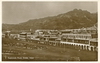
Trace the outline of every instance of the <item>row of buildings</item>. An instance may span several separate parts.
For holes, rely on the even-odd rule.
[[[58,30],[42,30],[44,29],[36,30],[33,34],[32,31],[23,32],[15,34],[10,31],[5,31],[7,32],[3,34],[2,37],[7,37],[19,40],[30,41],[36,40],[40,43],[51,45],[56,46],[64,46],[64,47],[68,46],[73,47],[80,50],[96,51],[98,51],[98,34],[97,27],[95,26],[87,28],[76,29],[72,29]]]

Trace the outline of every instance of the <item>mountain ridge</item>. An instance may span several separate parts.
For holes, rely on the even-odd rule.
[[[28,22],[22,22],[24,23],[9,25],[11,24],[7,25],[9,24],[3,24],[2,26],[3,28],[1,29],[6,30],[6,29],[13,30],[11,29],[15,30],[14,29],[20,30],[24,29],[22,30],[30,29],[34,29],[32,30],[39,29],[59,29],[57,30],[62,29],[73,29],[77,28],[88,27],[93,26],[96,22],[97,24],[97,20],[98,16],[97,18],[97,13],[91,13],[85,10],[80,10],[82,9],[77,10],[79,9],[75,9],[66,13],[61,14],[54,16],[46,17],[37,19],[33,19],[26,21]]]

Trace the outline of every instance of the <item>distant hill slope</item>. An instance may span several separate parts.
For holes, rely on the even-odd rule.
[[[77,9],[75,9],[73,10],[63,14],[60,14],[56,16],[47,17],[43,18],[30,20],[26,22],[14,25],[13,23],[13,25],[7,24],[3,24],[2,27],[3,30],[8,30],[6,29],[13,30],[11,29],[16,30],[25,30],[29,29],[27,30],[31,29],[35,30],[36,29],[67,29],[72,28],[70,29],[74,28],[72,29],[86,27],[90,27],[97,23],[97,13],[90,13],[90,12],[79,9],[80,10]]]

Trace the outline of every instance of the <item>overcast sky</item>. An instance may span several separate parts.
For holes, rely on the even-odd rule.
[[[25,22],[31,19],[43,18],[44,17],[53,16],[63,13],[65,13],[72,10],[76,8],[79,9],[86,10],[92,13],[98,12],[97,11],[97,2],[3,2],[2,5],[2,19],[3,23],[14,24]]]

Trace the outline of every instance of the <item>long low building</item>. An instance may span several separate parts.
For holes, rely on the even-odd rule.
[[[71,47],[75,46],[74,47],[79,49],[82,50],[94,51],[98,51],[98,38],[97,40],[98,36],[97,37],[98,33],[97,35],[97,29],[95,29],[91,27],[92,28],[88,28],[76,29],[67,29],[69,30],[65,29],[67,30],[62,30],[57,34],[51,33],[47,35],[48,34],[45,35],[44,33],[44,35],[41,40],[40,38],[40,42],[42,39],[42,43],[44,41],[46,43],[53,44],[57,45],[60,44],[64,46],[66,45],[66,46],[70,45]]]

